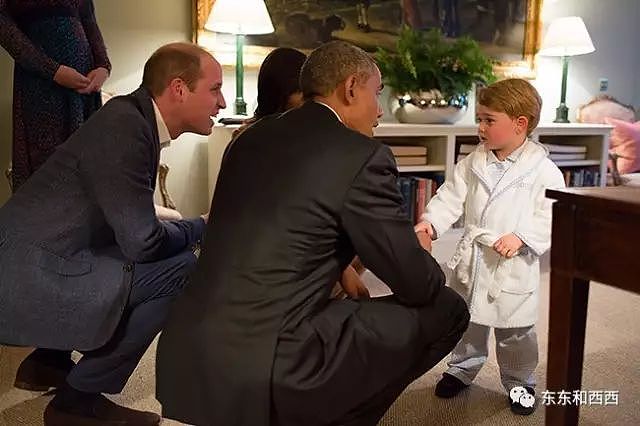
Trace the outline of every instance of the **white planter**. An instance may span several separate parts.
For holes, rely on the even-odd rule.
[[[458,95],[447,98],[443,97],[438,90],[432,90],[423,92],[400,95],[395,94],[390,95],[390,110],[397,120],[402,123],[421,124],[453,124],[462,118],[466,112],[468,107],[468,97],[465,95]]]

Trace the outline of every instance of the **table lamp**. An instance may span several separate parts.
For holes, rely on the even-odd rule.
[[[266,6],[264,0],[215,0],[208,18],[204,26],[205,29],[221,33],[228,33],[236,35],[236,89],[235,114],[246,115],[246,104],[243,98],[243,59],[244,35],[266,34],[274,32],[274,28]]]
[[[538,54],[544,56],[558,56],[562,57],[562,73],[561,96],[560,104],[556,111],[556,118],[553,122],[560,123],[568,123],[568,109],[566,105],[566,94],[569,57],[594,52],[595,48],[590,37],[582,18],[575,16],[557,18],[550,25],[543,40],[542,46]]]

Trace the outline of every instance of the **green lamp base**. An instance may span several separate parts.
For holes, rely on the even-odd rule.
[[[556,123],[569,123],[568,116],[568,107],[564,104],[562,102],[556,110],[556,117],[554,121]]]
[[[236,98],[235,103],[235,114],[240,115],[246,115],[247,105],[243,98]]]

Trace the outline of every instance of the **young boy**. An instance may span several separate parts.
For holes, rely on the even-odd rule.
[[[447,181],[428,205],[415,231],[425,230],[434,238],[444,233],[464,214],[465,232],[448,264],[454,271],[450,286],[465,297],[471,313],[471,323],[453,352],[446,371],[436,387],[436,396],[452,398],[471,383],[487,359],[489,330],[494,327],[498,362],[502,384],[509,395],[510,407],[515,414],[530,415],[535,409],[535,370],[538,360],[538,349],[535,328],[538,310],[539,258],[550,246],[552,202],[544,197],[546,188],[564,188],[564,180],[561,172],[547,156],[548,152],[544,147],[528,138],[538,124],[542,101],[534,87],[523,79],[507,79],[491,85],[479,93],[477,111],[479,147],[456,165],[453,178]]]

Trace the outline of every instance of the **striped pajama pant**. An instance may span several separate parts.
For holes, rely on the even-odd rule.
[[[507,393],[515,386],[526,386],[535,387],[535,369],[538,363],[538,347],[535,326],[516,328],[494,328],[496,344],[496,354],[502,383]],[[472,382],[486,361],[488,354],[488,343],[491,327],[470,323],[468,328],[461,339],[452,352],[447,373],[453,375],[467,385]]]

